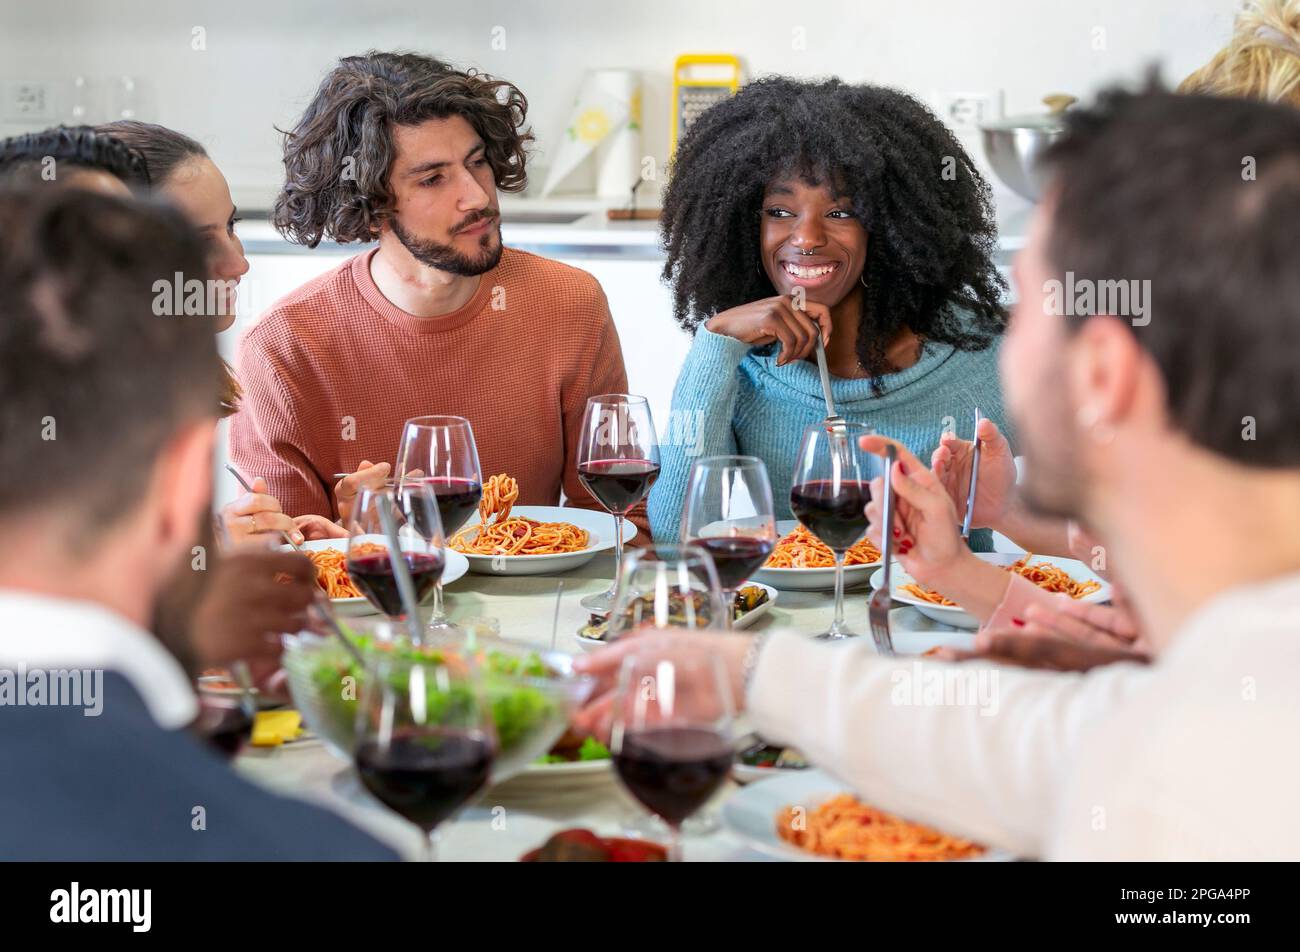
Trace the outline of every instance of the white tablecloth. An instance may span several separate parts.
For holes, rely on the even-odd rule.
[[[565,786],[524,776],[490,789],[440,831],[440,859],[514,861],[558,830],[579,825],[602,835],[622,835],[624,826],[645,814],[621,788],[610,769],[596,778]],[[560,576],[505,577],[470,574],[447,587],[447,609],[454,619],[481,616],[497,618],[502,637],[543,646],[550,645],[558,581],[565,581],[556,648],[576,653],[581,650],[573,635],[589,617],[579,603],[583,596],[605,589],[613,572],[612,553],[604,553],[587,565]],[[421,833],[369,797],[361,788],[349,764],[332,754],[320,741],[310,737],[275,748],[246,748],[235,763],[243,775],[276,791],[307,799],[328,807],[414,859],[420,853]],[[830,623],[833,606],[830,593],[781,592],[767,617],[758,620],[751,631],[780,627],[816,634]],[[920,653],[935,645],[970,646],[973,634],[934,623],[909,607],[891,613],[895,647],[900,654]],[[763,859],[727,830],[720,828],[713,833],[685,838],[685,859],[705,861]],[[846,592],[846,621],[866,636],[869,629],[866,605],[869,588]],[[714,810],[737,788],[729,783],[709,809]]]

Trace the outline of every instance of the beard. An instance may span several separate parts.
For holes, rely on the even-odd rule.
[[[462,253],[452,245],[414,236],[405,230],[398,219],[394,217],[390,222],[394,235],[415,259],[430,267],[456,275],[470,277],[485,273],[497,265],[503,251],[498,227],[490,228],[479,240],[479,254],[473,256]],[[479,214],[461,223],[457,230],[477,224],[485,218],[497,218],[493,215]]]
[[[1025,465],[1025,472],[1020,491],[1027,508],[1039,516],[1078,519],[1082,511],[1085,481],[1077,441],[1085,437],[1076,428],[1076,415],[1070,407],[1067,392],[1060,382],[1065,379],[1064,362],[1056,359],[1036,379],[1037,391],[1025,404],[1032,412],[1015,414],[1015,428],[1020,437]]]

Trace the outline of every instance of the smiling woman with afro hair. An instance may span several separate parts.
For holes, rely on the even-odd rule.
[[[696,336],[674,392],[672,417],[665,429],[661,474],[649,501],[655,539],[675,539],[690,466],[700,456],[736,453],[758,456],[767,464],[779,518],[789,518],[788,491],[804,428],[827,415],[814,356],[819,335],[826,349],[836,410],[848,420],[870,425],[928,458],[946,429],[969,439],[975,407],[1006,431],[997,374],[997,343],[1005,326],[1004,283],[992,260],[996,239],[989,188],[955,137],[927,108],[905,93],[877,86],[773,77],[758,80],[701,115],[679,144],[664,200],[661,222],[676,321]],[[987,533],[971,537],[974,548],[989,547]]]

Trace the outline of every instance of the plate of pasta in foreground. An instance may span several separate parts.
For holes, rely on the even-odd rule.
[[[740,788],[727,799],[721,810],[722,824],[760,853],[787,861],[869,861],[888,862],[949,861],[1007,861],[1014,858],[1005,851],[987,847],[876,808],[857,799],[842,784],[820,770],[812,769],[791,772]]]
[[[360,591],[348,575],[346,563],[348,540],[344,538],[305,541],[301,546],[316,567],[318,584],[329,597],[335,611],[342,616],[354,616],[374,614],[379,612]],[[468,560],[459,553],[446,549],[442,581],[445,586],[464,576],[469,570]],[[376,536],[374,544],[377,550],[388,546],[379,544],[383,537]],[[282,549],[291,550],[286,544]]]
[[[1030,554],[992,553],[975,553],[979,559],[999,565],[1028,579],[1048,591],[1063,593],[1084,602],[1101,603],[1111,599],[1111,587],[1104,579],[1082,562],[1070,558],[1042,557]],[[895,562],[892,581],[893,587],[892,596],[896,602],[914,607],[924,615],[936,621],[956,628],[976,629],[980,626],[977,619],[940,593],[918,583],[899,563]],[[883,580],[883,568],[876,571],[871,578],[872,587],[879,587]]]
[[[831,549],[795,520],[781,520],[776,525],[781,536],[771,555],[753,575],[752,580],[781,590],[804,591],[833,591],[835,584],[834,558]],[[881,565],[879,550],[865,537],[849,549],[844,572],[846,589],[867,583],[873,571]]]

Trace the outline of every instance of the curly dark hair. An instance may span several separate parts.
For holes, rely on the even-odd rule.
[[[989,187],[954,136],[925,106],[907,94],[885,87],[774,77],[757,80],[700,115],[679,144],[663,204],[661,225],[667,260],[662,277],[673,285],[675,319],[690,332],[715,313],[777,293],[759,263],[761,202],[766,188],[775,181],[799,175],[811,184],[825,183],[847,198],[869,235],[861,323],[855,349],[862,366],[874,379],[891,370],[885,349],[904,327],[921,337],[967,350],[985,349],[1005,328],[1006,312],[1000,300],[1007,287],[992,262],[995,234]]]
[[[13,184],[24,184],[39,180],[43,162],[47,157],[64,166],[107,172],[131,186],[148,186],[149,178],[146,163],[141,153],[107,132],[87,126],[61,126],[0,140],[0,180]]]
[[[284,160],[287,180],[274,205],[272,223],[288,239],[314,248],[324,236],[341,243],[372,240],[396,205],[390,186],[390,172],[395,153],[391,132],[392,125],[411,126],[430,119],[459,115],[466,119],[482,138],[498,189],[513,193],[526,187],[527,146],[534,137],[524,126],[528,102],[516,86],[475,70],[462,71],[425,55],[371,51],[363,55],[344,58],[324,79],[311,103],[292,130],[285,132]]]

